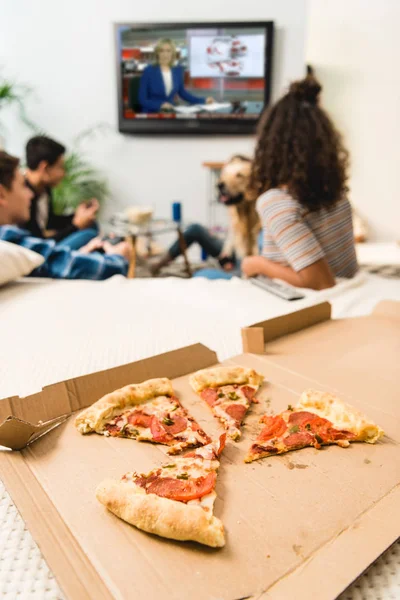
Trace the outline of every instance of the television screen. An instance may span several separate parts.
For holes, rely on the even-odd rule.
[[[117,60],[119,119],[119,131],[129,133],[253,133],[259,117],[270,97],[273,30],[273,22],[257,22],[231,23],[164,24],[115,24]]]

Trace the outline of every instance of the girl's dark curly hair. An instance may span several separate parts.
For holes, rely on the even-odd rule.
[[[343,196],[347,189],[348,154],[342,143],[341,136],[324,110],[319,106],[318,102],[321,86],[311,73],[305,79],[292,83],[287,94],[264,113],[261,119],[258,132],[258,137],[250,184],[257,195],[275,187],[286,186],[289,193],[302,205],[310,211],[316,211],[322,208],[329,209]]]

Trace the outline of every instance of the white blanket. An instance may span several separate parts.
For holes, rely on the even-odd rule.
[[[193,343],[201,342],[217,352],[221,360],[241,352],[241,327],[304,307],[327,299],[333,303],[333,316],[337,318],[368,314],[381,299],[400,299],[400,281],[360,273],[354,280],[338,284],[335,288],[319,292],[308,292],[304,300],[292,302],[284,301],[242,280],[212,281],[200,278],[185,280],[175,278],[127,280],[118,276],[104,282],[36,280],[26,279],[0,289],[0,398],[15,395],[25,395],[38,391],[45,385],[69,378],[137,360]]]

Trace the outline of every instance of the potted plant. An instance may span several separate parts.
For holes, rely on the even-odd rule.
[[[16,83],[0,75],[0,134],[7,129],[1,120],[1,110],[7,107],[16,106],[21,120],[29,129],[36,131],[38,129],[31,120],[27,116],[24,103],[27,96],[33,92],[28,86]],[[2,141],[0,138],[0,147]]]
[[[83,201],[96,197],[101,206],[109,195],[109,188],[107,182],[87,160],[82,152],[77,147],[68,152],[65,158],[65,176],[61,183],[53,190],[53,199],[55,211],[59,214],[65,214],[74,210]]]

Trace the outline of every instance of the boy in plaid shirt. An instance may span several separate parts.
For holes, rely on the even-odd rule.
[[[34,276],[56,278],[101,280],[106,279],[116,274],[126,275],[128,268],[128,262],[131,256],[131,249],[127,243],[123,242],[114,246],[95,238],[77,252],[53,240],[43,239],[32,237],[30,232],[23,228],[24,223],[28,222],[30,217],[30,206],[33,193],[27,186],[23,175],[19,168],[19,160],[0,150],[0,240],[17,244],[41,254],[45,258],[45,262],[31,274]],[[97,252],[102,247],[104,254]]]

